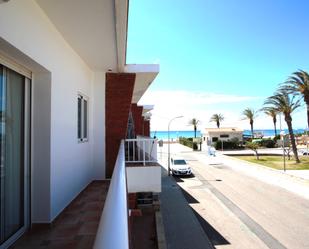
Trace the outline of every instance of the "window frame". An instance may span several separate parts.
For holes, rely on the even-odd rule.
[[[82,143],[90,141],[89,140],[89,97],[85,95],[82,93],[78,92],[77,97],[77,137],[78,143]],[[79,115],[79,100],[81,100],[81,104],[80,117]],[[86,105],[86,112],[85,109],[85,103]],[[85,118],[85,114],[86,116],[86,121]],[[79,128],[80,126],[80,130]]]

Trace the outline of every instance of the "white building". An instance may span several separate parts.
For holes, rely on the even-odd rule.
[[[0,248],[6,248],[24,232],[33,223],[51,223],[62,211],[92,180],[111,178],[121,141],[125,137],[129,112],[132,104],[136,104],[159,72],[159,65],[126,65],[128,0],[93,0],[89,1],[73,0],[0,0],[0,51],[1,169],[0,189],[1,193],[0,218],[11,217],[11,224],[5,225],[2,219],[0,223]],[[122,204],[126,207],[126,198]],[[127,217],[127,213],[122,213],[123,217]],[[120,243],[128,244],[125,240]],[[121,248],[116,246],[109,248]]]
[[[203,132],[202,130],[203,143],[207,145],[210,145],[219,140],[223,141],[234,140],[232,139],[237,139],[240,141],[244,140],[243,139],[243,130],[235,127],[226,127],[224,128],[206,128]]]

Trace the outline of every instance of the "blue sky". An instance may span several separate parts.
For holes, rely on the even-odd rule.
[[[245,107],[260,108],[265,98],[274,92],[279,83],[283,82],[291,73],[298,69],[303,69],[309,71],[309,14],[309,1],[267,0],[194,0],[188,1],[158,0],[154,1],[138,0],[130,0],[127,63],[160,63],[160,73],[140,103],[155,104],[152,123],[152,130],[163,130],[170,116],[181,114],[185,116],[184,120],[175,125],[175,129],[185,129],[188,118],[196,117],[202,121],[201,128],[215,126],[208,122],[211,114],[221,112],[225,117],[224,126],[241,126],[245,128],[250,128],[246,121],[241,121],[241,112]],[[294,115],[294,128],[303,128],[306,123],[304,108]],[[272,121],[261,113],[255,123],[255,128],[272,128]]]

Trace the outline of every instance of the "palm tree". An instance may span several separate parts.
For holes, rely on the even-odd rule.
[[[289,77],[287,81],[282,84],[281,89],[295,95],[300,95],[303,99],[307,107],[307,124],[309,128],[309,75],[306,71],[300,70],[296,72],[295,72]]]
[[[194,137],[196,138],[197,125],[201,122],[195,118],[194,118],[189,121],[189,125],[193,125],[194,129]]]
[[[221,123],[224,119],[224,116],[221,114],[213,114],[210,120],[210,122],[216,122],[217,128],[220,128],[220,121]]]
[[[244,116],[243,120],[248,119],[250,123],[251,129],[252,138],[254,137],[253,128],[254,119],[255,119],[257,115],[255,110],[250,108],[246,108],[242,113],[243,117]]]
[[[290,96],[287,91],[285,91],[281,89],[280,89],[272,96],[267,98],[265,102],[264,101],[264,105],[272,107],[278,112],[282,112],[285,118],[288,128],[291,142],[292,148],[296,162],[299,163],[300,161],[298,155],[295,139],[292,126],[292,119],[291,115],[295,109],[296,109],[301,106],[300,101],[300,99],[295,100],[295,95],[291,97]]]
[[[278,111],[273,107],[265,107],[261,109],[263,110],[261,111],[264,111],[264,113],[272,118],[274,126],[275,136],[277,136],[277,131],[276,127],[277,117]]]

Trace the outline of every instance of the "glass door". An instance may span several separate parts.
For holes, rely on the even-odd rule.
[[[24,76],[4,66],[0,65],[0,249],[6,248],[24,232],[28,225],[29,215],[29,210],[28,205],[29,201],[29,183],[28,179],[29,157],[28,149],[29,139],[29,96],[29,92],[30,80]]]

